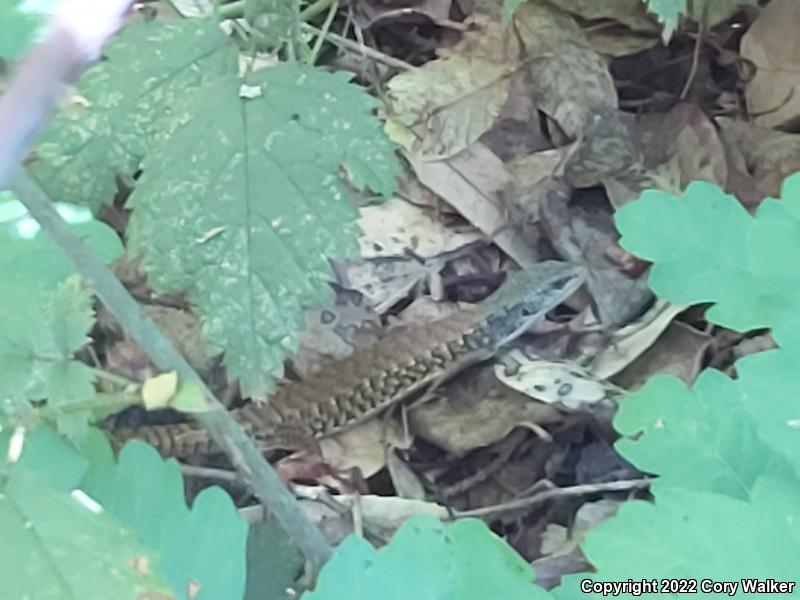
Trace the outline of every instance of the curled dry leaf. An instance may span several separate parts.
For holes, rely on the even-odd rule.
[[[387,98],[389,115],[415,132],[418,141],[408,150],[417,157],[427,160],[451,157],[468,147],[490,128],[499,114],[509,93],[510,77],[516,69],[519,58],[519,48],[514,36],[507,35],[499,24],[483,19],[475,22],[456,45],[440,52],[440,57],[419,68],[396,75],[388,84]]]
[[[514,427],[527,425],[532,428],[561,420],[561,415],[550,406],[531,402],[526,396],[503,386],[496,380],[491,369],[483,368],[474,373],[465,373],[461,380],[450,383],[439,390],[439,398],[413,407],[409,410],[409,421],[413,432],[418,436],[457,456],[463,455],[473,449],[489,445],[504,438]]]
[[[712,339],[708,335],[680,322],[672,322],[655,343],[644,352],[631,364],[616,376],[614,380],[627,389],[634,390],[644,385],[649,378],[658,375],[673,375],[685,382],[688,387],[692,385],[702,366],[702,360]]]
[[[522,41],[531,76],[531,91],[539,108],[549,116],[572,138],[579,138],[593,113],[606,109],[617,109],[617,93],[605,61],[591,47],[572,17],[544,3],[527,3],[517,11],[513,25]]]
[[[757,71],[746,87],[746,98],[749,109],[758,124],[767,127],[784,127],[796,125],[800,120],[800,72],[797,67],[800,62],[800,37],[796,34],[800,26],[800,4],[795,0],[771,0],[741,39],[741,55],[755,64]]]
[[[610,377],[621,371],[652,346],[677,315],[688,307],[673,305],[659,299],[648,312],[644,314],[641,318],[614,332],[603,348],[593,351],[594,358],[590,366],[591,372],[597,377],[605,379]]]
[[[616,401],[624,394],[624,390],[610,383],[598,378],[589,371],[576,365],[561,361],[549,361],[524,358],[516,361],[520,363],[514,374],[508,374],[502,365],[495,366],[495,375],[504,384],[532,398],[567,411],[583,411],[598,412],[599,415],[610,416],[616,407]]]
[[[738,121],[728,118],[720,117],[715,120],[720,128],[719,134],[728,156],[735,161],[739,159],[738,168],[741,174],[752,179],[758,191],[758,201],[764,197],[779,197],[781,184],[786,177],[800,170],[800,135],[776,131],[751,123]],[[741,201],[740,189],[729,189],[725,191],[735,193]]]
[[[358,468],[362,476],[367,478],[375,474],[385,466],[387,454],[393,448],[409,448],[410,440],[406,438],[401,425],[395,420],[386,420],[378,416],[337,435],[326,438],[319,441],[320,450],[325,463],[338,470],[343,471]]]
[[[413,156],[408,157],[417,176],[423,184],[440,196],[500,248],[520,265],[530,265],[539,261],[536,251],[527,244],[520,228],[509,220],[504,205],[498,194],[510,185],[512,177],[507,168],[500,159],[481,143],[474,143],[468,149],[449,159],[435,162],[417,159]]]

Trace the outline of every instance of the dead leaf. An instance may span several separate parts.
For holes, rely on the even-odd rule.
[[[458,248],[481,238],[480,233],[473,231],[462,231],[444,226],[440,219],[435,219],[430,211],[422,209],[400,198],[395,197],[378,205],[367,206],[360,209],[360,217],[357,222],[363,233],[360,239],[361,255],[364,259],[379,256],[401,256],[409,250],[421,256],[433,256]]]
[[[320,440],[319,445],[322,456],[326,464],[339,471],[345,471],[355,468],[359,469],[364,478],[369,478],[386,466],[386,454],[392,448],[409,448],[410,440],[406,439],[401,426],[394,420],[385,421],[382,417],[378,416],[338,434]]]
[[[800,4],[795,0],[771,0],[741,39],[741,55],[756,64],[757,72],[746,87],[746,98],[750,112],[755,115],[756,124],[777,128],[794,126],[800,123],[800,57],[800,39],[796,33],[800,28]]]
[[[442,387],[436,399],[420,405],[412,406],[409,412],[409,421],[413,432],[418,436],[457,456],[463,455],[473,449],[489,445],[504,438],[515,427],[529,424],[537,426],[558,421],[562,418],[558,411],[547,405],[532,402],[526,396],[504,386],[497,381],[491,369],[477,369],[477,373],[465,373],[461,378]]]
[[[650,378],[656,375],[673,375],[678,377],[691,387],[702,366],[702,360],[711,340],[708,335],[682,323],[676,322],[670,325],[659,339],[633,362],[615,377],[615,381],[627,389],[634,390],[639,388]]]
[[[591,372],[601,378],[609,378],[618,373],[633,362],[655,343],[676,316],[685,310],[687,306],[673,305],[658,299],[651,309],[634,322],[614,332],[604,347],[589,352],[594,357],[590,367]]]
[[[461,152],[488,131],[499,115],[509,93],[511,76],[519,58],[519,48],[514,37],[506,35],[499,24],[483,19],[472,24],[473,29],[465,32],[460,42],[448,49],[440,51],[440,58],[429,62],[417,69],[398,74],[389,81],[387,94],[388,114],[416,132],[419,141],[409,151],[420,159],[431,160],[451,157]]]
[[[517,226],[508,221],[498,193],[508,187],[513,179],[503,163],[482,144],[476,143],[450,159],[435,162],[421,160],[407,156],[417,176],[423,184],[440,196],[518,263],[522,266],[538,262],[537,252],[527,245]]]
[[[562,361],[550,361],[538,359],[531,359],[519,353],[514,353],[514,358],[518,365],[513,374],[508,374],[502,365],[495,365],[495,376],[504,384],[534,399],[567,411],[599,411],[612,416],[618,399],[623,395],[625,391],[606,381],[599,379],[589,371],[579,366]]]
[[[743,158],[744,164],[739,164],[738,168],[753,179],[761,197],[779,197],[782,182],[787,176],[800,170],[800,135],[771,130],[752,123],[738,121],[722,117],[715,119],[720,128],[720,137],[727,151]],[[738,190],[726,190],[732,193]]]
[[[617,109],[617,93],[606,63],[590,45],[572,17],[545,3],[525,3],[517,12],[514,19],[514,26],[523,43],[525,54],[529,61],[531,91],[538,107],[555,121],[571,138],[576,139],[581,135],[592,114],[608,109]]]

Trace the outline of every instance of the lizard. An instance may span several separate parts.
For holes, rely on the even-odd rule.
[[[585,281],[585,269],[573,264],[556,261],[543,261],[511,277],[488,299],[430,323],[399,326],[391,329],[376,341],[357,350],[347,357],[325,363],[316,373],[305,379],[279,386],[270,399],[262,403],[252,402],[230,412],[263,450],[277,449],[296,450],[315,446],[316,440],[336,434],[360,423],[432,385],[437,384],[458,368],[487,360],[524,332],[537,320],[572,295]],[[118,447],[130,439],[140,439],[152,444],[162,455],[181,458],[218,451],[208,433],[195,422],[114,429],[110,432],[112,443]]]

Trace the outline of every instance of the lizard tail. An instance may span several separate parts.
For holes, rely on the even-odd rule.
[[[109,432],[110,438],[115,450],[119,450],[129,440],[138,439],[146,442],[157,449],[163,457],[186,458],[197,455],[214,453],[219,451],[205,430],[192,423],[181,423],[168,425],[147,426],[136,428],[120,428]]]

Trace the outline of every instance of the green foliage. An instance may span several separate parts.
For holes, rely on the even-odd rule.
[[[114,597],[137,600],[148,591],[155,600],[172,598],[157,569],[158,559],[154,550],[142,545],[136,534],[100,508],[95,502],[77,489],[90,462],[49,428],[38,427],[25,434],[22,454],[16,462],[6,462],[12,429],[4,426],[0,435],[0,454],[4,459],[0,474],[0,529],[4,542],[0,547],[0,573],[5,597],[46,599],[79,598],[103,600]]]
[[[3,0],[0,4],[0,58],[17,59],[23,54],[30,44],[35,33],[44,20],[46,8],[53,2],[39,2],[39,6],[32,2],[24,0]]]
[[[406,600],[410,598],[424,598],[432,600],[486,600],[495,598],[504,600],[548,598],[549,594],[531,583],[533,575],[530,565],[478,520],[466,519],[445,527],[439,520],[428,516],[416,516],[408,519],[394,536],[390,544],[378,552],[362,538],[351,536],[342,543],[334,556],[321,572],[317,589],[303,596],[305,600],[365,600],[379,597],[385,600]]]
[[[688,390],[680,380],[672,377],[652,378],[641,391],[625,400],[614,421],[615,428],[621,435],[634,436],[640,432],[644,434],[641,439],[621,438],[616,445],[617,450],[640,469],[658,474],[659,478],[653,486],[654,491],[676,487],[715,492],[739,498],[747,498],[758,478],[766,474],[787,478],[792,476],[792,469],[784,459],[758,436],[755,423],[747,413],[735,381],[714,370],[702,372],[692,389]]]
[[[142,160],[156,138],[165,131],[166,123],[187,121],[194,116],[184,108],[184,98],[189,91],[205,84],[220,75],[237,72],[237,52],[214,21],[185,20],[176,23],[136,22],[117,35],[105,50],[105,59],[81,77],[76,92],[79,96],[57,115],[41,139],[30,166],[30,172],[52,199],[84,204],[96,210],[113,199],[116,188],[115,176],[132,176],[139,168]]]
[[[290,40],[292,35],[292,29],[299,16],[295,13],[295,3],[282,0],[245,0],[244,7],[244,17],[251,26],[254,33],[257,46],[266,50],[275,50]]]
[[[669,39],[673,31],[677,28],[680,17],[686,12],[686,0],[641,0],[648,5],[648,10],[655,14],[664,27],[665,34],[665,38]]]
[[[176,461],[164,461],[154,449],[142,442],[132,441],[124,447],[115,463],[108,442],[96,430],[83,447],[90,465],[81,487],[124,524],[136,532],[142,541],[158,553],[160,570],[178,600],[240,600],[244,591],[247,524],[238,514],[229,496],[217,486],[207,488],[196,497],[191,510],[185,505],[183,479]]]
[[[155,553],[144,550],[130,531],[120,526],[113,518],[68,494],[54,490],[41,482],[31,473],[22,469],[16,469],[0,494],[0,526],[5,542],[0,545],[0,577],[3,583],[3,595],[9,598],[28,598],[60,600],[64,598],[80,598],[88,600],[106,600],[110,598],[137,600],[147,593],[153,594],[153,598],[170,598],[165,587],[147,566],[156,562]]]
[[[17,534],[18,525],[7,513],[19,512],[37,527],[30,555],[17,556],[13,544],[0,544],[0,571],[4,584],[14,586],[36,598],[121,598],[134,582],[140,591],[144,581],[154,589],[171,589],[172,595],[153,598],[240,600],[244,591],[246,527],[227,494],[217,487],[207,488],[196,499],[191,511],[185,504],[182,476],[175,461],[163,461],[151,447],[137,441],[127,445],[116,463],[104,435],[93,429],[77,449],[43,426],[27,432],[21,458],[14,464],[8,485],[0,474],[0,529],[4,537]],[[70,570],[62,583],[76,586],[72,596],[58,586],[56,595],[36,595],[33,571],[19,566],[26,556],[37,566],[47,559],[51,564],[44,570]],[[0,456],[6,456],[12,429],[5,426],[0,432]],[[15,483],[19,476],[24,484],[21,495],[16,495]],[[137,563],[134,558],[146,561],[132,572],[130,566]],[[120,594],[109,593],[110,586],[119,586]],[[4,490],[13,504],[4,505]],[[9,597],[23,598],[23,592]]]
[[[264,395],[281,372],[285,351],[296,348],[305,305],[324,302],[328,297],[329,259],[355,251],[355,211],[338,172],[343,167],[354,186],[390,195],[399,169],[393,150],[373,114],[378,102],[344,77],[287,63],[241,77],[237,76],[236,48],[212,21],[186,21],[172,25],[138,22],[126,29],[108,48],[107,58],[82,79],[77,90],[84,97],[59,115],[37,149],[32,172],[51,195],[85,203],[95,210],[114,197],[115,175],[129,175],[143,168],[129,202],[133,212],[128,233],[130,254],[143,254],[142,264],[155,288],[164,292],[186,292],[203,315],[203,334],[216,350],[224,350],[226,365],[248,395]]]
[[[797,486],[770,478],[763,478],[755,484],[750,498],[746,500],[732,498],[718,494],[673,488],[660,490],[654,503],[639,501],[624,503],[615,517],[590,532],[582,548],[598,572],[567,578],[562,585],[563,592],[576,591],[580,580],[588,577],[596,581],[625,581],[629,578],[683,578],[738,582],[742,578],[758,578],[771,577],[781,581],[796,581],[797,549],[800,545],[800,504],[797,500]],[[633,597],[630,593],[619,597]]]
[[[788,331],[792,306],[798,302],[796,267],[780,256],[791,255],[800,241],[800,229],[797,225],[798,176],[793,176],[783,185],[783,202],[768,199],[751,218],[734,199],[710,184],[695,182],[688,187],[681,200],[652,189],[617,213],[617,222],[625,249],[654,261],[650,282],[657,293],[678,302],[718,302],[707,313],[708,318],[744,329],[755,324],[780,331],[789,342],[779,349],[754,355],[736,362],[738,377],[735,381],[711,369],[702,373],[690,392],[676,378],[658,377],[622,403],[613,425],[625,436],[615,444],[622,455],[638,467],[661,476],[652,489],[656,501],[625,503],[615,517],[589,533],[582,547],[597,571],[590,578],[600,581],[652,578],[703,578],[737,582],[742,578],[772,578],[782,581],[794,581],[800,544],[800,480],[800,447],[797,440],[797,391],[800,387],[800,348]],[[581,575],[564,580],[557,596],[576,598]]]
[[[786,257],[800,253],[800,221],[796,218],[798,197],[784,194],[784,200],[767,199],[752,217],[736,200],[708,182],[693,182],[686,190],[681,201],[662,191],[650,190],[643,193],[640,200],[624,207],[617,213],[617,226],[623,234],[621,244],[631,252],[655,262],[649,282],[654,292],[672,302],[683,304],[710,302],[716,303],[705,315],[711,322],[740,331],[772,326],[777,339],[788,342],[798,336],[795,325],[800,311],[800,296],[797,292],[800,272]],[[797,174],[788,180],[783,190],[792,189],[797,183]]]
[[[73,359],[73,355],[88,341],[88,333],[94,321],[90,298],[76,277],[66,279],[75,271],[41,232],[20,203],[6,194],[0,202],[0,271],[3,275],[3,309],[0,318],[0,397],[8,398],[15,408],[25,407],[28,401],[46,399],[63,432],[77,438],[84,433],[89,416],[87,411],[64,411],[73,403],[89,400],[94,396],[93,377],[86,364]],[[115,233],[105,225],[93,220],[87,209],[62,204],[57,207],[72,226],[107,262],[121,254],[122,247]]]
[[[166,292],[186,291],[204,315],[203,334],[213,344],[225,349],[225,362],[230,374],[239,378],[245,395],[263,395],[282,371],[284,351],[295,348],[303,320],[303,307],[328,299],[328,258],[355,253],[355,210],[338,175],[338,167],[344,164],[353,182],[390,193],[397,170],[392,148],[381,134],[379,122],[368,114],[377,104],[344,76],[328,74],[295,64],[283,64],[253,73],[243,80],[236,76],[221,77],[184,99],[183,106],[194,117],[178,128],[143,161],[144,172],[128,204],[134,210],[128,229],[130,253],[143,255],[142,265],[156,289]]]
[[[253,523],[249,530],[247,554],[247,582],[245,600],[294,600],[295,596],[289,592],[295,587],[296,580],[302,575],[305,561],[302,555],[291,542],[275,520]]]

